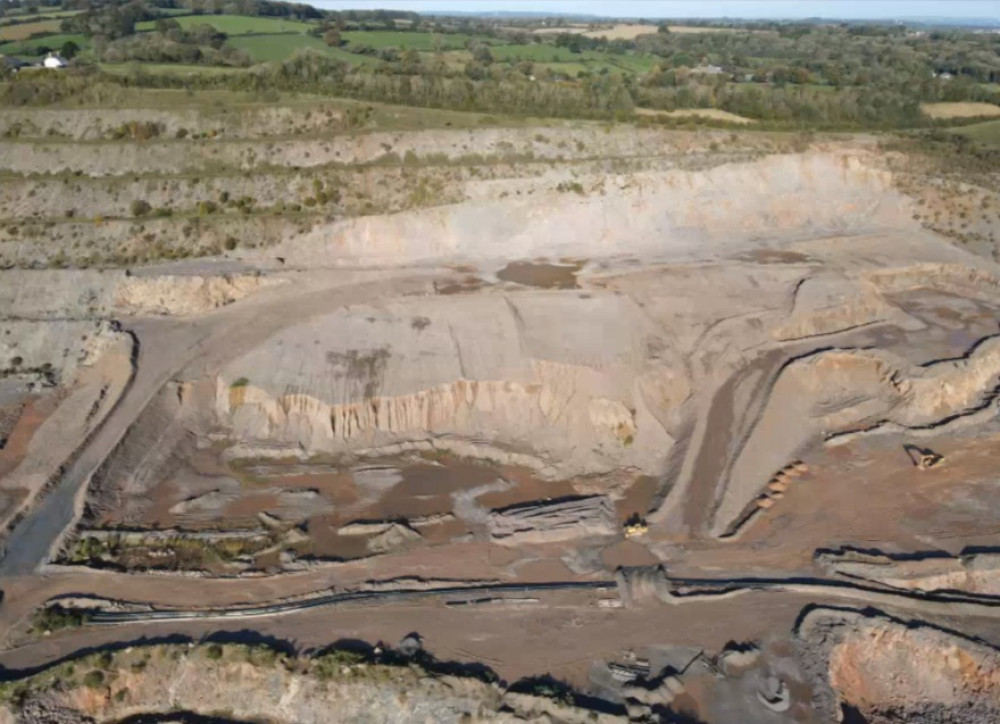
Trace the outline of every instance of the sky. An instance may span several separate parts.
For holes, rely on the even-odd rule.
[[[1000,18],[1000,0],[313,0],[310,4],[327,9],[371,9],[378,8],[411,10],[424,13],[458,11],[492,11],[501,10],[584,14],[626,17],[683,17],[797,18],[812,17],[866,19],[901,17],[927,17]]]

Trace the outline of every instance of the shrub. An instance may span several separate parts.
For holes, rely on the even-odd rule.
[[[223,651],[222,646],[216,643],[213,643],[207,647],[206,652],[206,657],[211,660],[217,660],[221,659],[223,655]]]
[[[84,685],[90,688],[97,688],[103,685],[105,680],[105,676],[103,672],[95,669],[87,673],[84,677],[83,681]]]
[[[144,200],[138,199],[132,201],[130,205],[130,209],[132,216],[137,217],[146,216],[152,209],[149,203]]]

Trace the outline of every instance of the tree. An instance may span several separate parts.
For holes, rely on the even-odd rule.
[[[338,29],[333,28],[324,33],[323,39],[326,44],[331,47],[340,47],[343,42],[341,34]]]
[[[491,65],[494,61],[492,53],[488,45],[484,43],[475,45],[472,51],[473,59],[478,63],[485,66]]]
[[[80,49],[78,45],[71,40],[67,40],[62,46],[60,52],[63,57],[68,60],[72,59],[78,54]]]

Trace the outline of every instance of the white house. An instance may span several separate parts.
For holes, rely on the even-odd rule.
[[[67,67],[67,61],[59,55],[55,53],[49,53],[43,61],[43,67],[51,69],[59,69]]]

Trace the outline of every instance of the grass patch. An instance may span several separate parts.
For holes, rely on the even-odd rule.
[[[28,23],[0,26],[0,41],[10,41],[27,39],[34,34],[39,33],[55,33],[60,30],[61,20],[57,19],[51,19]]]
[[[256,17],[236,15],[185,15],[173,17],[185,30],[200,25],[209,25],[231,36],[258,34],[279,34],[284,33],[301,34],[306,32],[313,27],[310,23],[280,18]],[[136,31],[149,31],[155,29],[155,21],[147,21],[136,24]]]
[[[342,39],[353,45],[366,45],[376,48],[405,48],[423,51],[432,51],[438,48],[445,50],[457,50],[464,49],[473,40],[493,45],[503,42],[493,38],[468,34],[442,34],[426,32],[378,31],[347,31],[342,34]]]
[[[250,35],[230,38],[229,45],[246,51],[254,62],[265,62],[285,60],[290,57],[297,51],[305,49],[312,49],[328,56],[355,65],[378,63],[377,59],[348,52],[340,48],[328,46],[322,39],[300,34],[285,34],[283,35]]]
[[[1000,147],[1000,120],[994,120],[965,126],[951,130],[951,133],[963,136],[981,144],[986,145]]]
[[[37,55],[39,47],[46,47],[58,50],[68,41],[72,41],[82,49],[90,46],[88,41],[82,34],[54,34],[39,38],[8,42],[0,44],[0,55]]]

